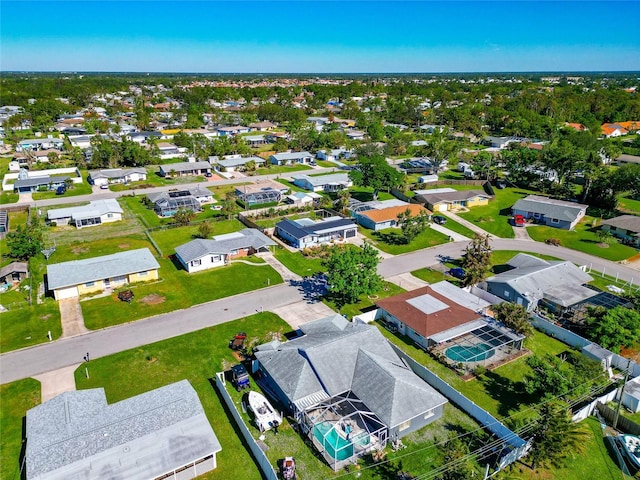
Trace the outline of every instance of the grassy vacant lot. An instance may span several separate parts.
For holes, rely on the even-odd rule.
[[[585,216],[576,226],[572,231],[545,226],[540,225],[536,226],[528,227],[528,233],[532,239],[542,242],[550,238],[554,238],[559,240],[562,246],[580,251],[603,258],[614,261],[619,261],[631,257],[639,252],[632,247],[621,244],[616,241],[614,243],[602,245],[596,235],[598,227],[593,227],[593,217]]]
[[[1,353],[49,341],[47,335],[50,330],[53,340],[57,339],[62,333],[58,304],[52,299],[45,299],[44,303],[38,305],[26,306],[0,314],[0,353]]]
[[[292,252],[282,247],[277,246],[275,252],[275,257],[291,271],[301,276],[309,276],[324,271],[321,259],[317,258],[306,257],[299,252]]]
[[[2,401],[2,408],[0,408],[0,448],[0,478],[8,480],[17,480],[21,479],[20,470],[20,459],[23,437],[23,421],[26,411],[40,404],[41,395],[40,388],[40,382],[30,378],[0,385],[0,397]]]
[[[397,255],[446,243],[449,241],[449,237],[435,230],[428,228],[418,235],[408,245],[404,241],[401,230],[396,228],[390,228],[375,232],[365,228],[359,228],[359,232],[368,238],[375,247],[387,253]]]
[[[3,192],[1,193],[0,194],[0,205],[5,205],[18,202],[19,196],[17,193],[9,192]]]
[[[174,254],[176,247],[194,239],[198,231],[198,226],[190,226],[171,228],[160,230],[155,230],[150,233],[153,239],[162,251],[163,255],[168,256]],[[236,219],[211,222],[212,230],[212,236],[235,232],[246,227]]]
[[[200,478],[213,479],[261,479],[260,473],[234,428],[234,422],[223,406],[214,386],[211,382],[216,373],[237,363],[226,343],[237,331],[247,331],[250,342],[259,343],[271,340],[274,334],[282,334],[290,330],[289,326],[274,314],[266,312],[249,317],[123,352],[92,361],[88,365],[90,378],[86,379],[84,373],[85,364],[76,371],[76,385],[78,389],[104,387],[110,404],[186,378],[197,392],[209,420],[222,446],[222,451],[218,456],[218,469]]]
[[[488,205],[484,206],[473,207],[467,212],[458,213],[461,217],[476,224],[481,228],[497,236],[505,238],[514,238],[514,234],[511,226],[509,220],[512,205],[519,199],[535,192],[517,188],[507,188],[495,191],[495,198],[490,201]]]

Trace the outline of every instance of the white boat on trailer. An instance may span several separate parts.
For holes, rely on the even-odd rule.
[[[275,427],[276,429],[282,422],[282,416],[269,402],[262,394],[252,390],[248,395],[248,399],[249,407],[253,413],[255,422],[260,431],[263,432],[267,431]]]

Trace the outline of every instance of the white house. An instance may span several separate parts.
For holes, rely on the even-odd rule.
[[[79,228],[113,222],[122,220],[123,211],[116,199],[93,200],[86,205],[81,206],[52,209],[47,212],[47,219],[49,223],[54,224],[58,226],[72,224]]]
[[[314,176],[304,175],[293,175],[293,183],[297,186],[313,192],[317,192],[321,191],[328,192],[336,192],[351,187],[353,184],[347,173],[336,173],[332,174]]]
[[[342,159],[347,159],[351,157],[352,151],[342,147],[341,148],[328,150],[319,150],[316,154],[316,158],[321,160],[334,161]]]
[[[90,171],[88,181],[94,185],[103,185],[123,183],[125,184],[137,181],[145,181],[147,178],[147,172],[145,168],[139,167],[140,168],[120,169],[122,168],[111,169],[107,169]]]
[[[274,246],[278,244],[256,229],[247,228],[237,232],[215,236],[211,239],[195,239],[176,248],[176,257],[186,270],[191,273],[225,265],[232,259],[247,256],[262,251],[268,251],[270,246]]]
[[[313,155],[305,150],[300,152],[294,152],[282,153],[274,154],[270,156],[270,161],[272,164],[279,165],[307,164],[313,160]]]

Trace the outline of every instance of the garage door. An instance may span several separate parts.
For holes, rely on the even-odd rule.
[[[71,287],[63,288],[62,288],[55,291],[55,298],[58,300],[75,297],[79,296],[78,295],[78,290],[76,286]]]

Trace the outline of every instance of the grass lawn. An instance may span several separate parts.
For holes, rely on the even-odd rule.
[[[23,421],[26,411],[40,404],[41,394],[39,381],[30,378],[0,385],[0,397],[2,401],[2,407],[0,411],[0,478],[8,480],[17,480],[21,479],[20,470],[20,457],[23,439]]]
[[[357,303],[344,305],[338,310],[336,303],[326,298],[322,301],[332,309],[350,318],[359,314],[373,306],[376,300],[400,294],[405,292],[405,290],[395,284],[388,282],[383,282],[382,288],[374,294],[369,296],[365,295],[361,295],[360,299]]]
[[[465,236],[471,239],[475,234],[472,230],[448,217],[447,221],[444,227]]]
[[[634,199],[627,196],[621,196],[618,198],[619,202],[618,209],[623,213],[631,214],[640,215],[640,200]]]
[[[256,175],[279,174],[287,174],[302,171],[309,170],[313,169],[307,165],[297,164],[288,166],[285,165],[281,166],[271,165],[268,167],[261,167],[256,169]]]
[[[446,280],[452,283],[456,283],[459,281],[453,277],[452,277],[441,271],[428,268],[424,268],[410,272],[412,275],[422,280],[431,284]]]
[[[282,278],[272,267],[259,264],[255,266],[242,263],[236,263],[206,271],[189,274],[183,270],[177,270],[171,259],[157,259],[161,267],[159,271],[161,280],[157,282],[135,284],[128,286],[134,293],[135,297],[131,303],[119,301],[116,293],[107,296],[81,302],[86,327],[90,329],[98,329],[193,306],[210,301],[282,283]]]
[[[62,333],[58,304],[52,299],[45,299],[44,303],[38,305],[28,306],[5,312],[0,315],[0,353],[42,343],[49,341],[47,335],[50,330],[53,340],[59,338]]]
[[[337,168],[338,166],[334,163],[329,161],[323,160],[317,160],[316,158],[315,162],[319,167],[328,168]]]
[[[597,419],[590,417],[583,421],[587,430],[590,434],[586,439],[584,452],[570,456],[563,468],[538,468],[535,472],[522,463],[516,463],[508,470],[513,476],[506,475],[505,478],[510,478],[526,480],[546,480],[550,479],[557,480],[593,479],[604,480],[619,480],[624,478],[620,469],[608,452],[603,440],[602,429]],[[522,461],[527,464],[527,457]]]
[[[476,224],[481,228],[499,237],[506,238],[514,238],[513,228],[509,223],[509,219],[512,205],[519,199],[535,192],[517,188],[506,188],[504,189],[495,191],[495,198],[489,201],[489,205],[473,207],[467,212],[458,213],[461,217]]]
[[[639,253],[635,248],[621,244],[616,241],[614,243],[608,244],[606,248],[602,247],[596,235],[597,228],[592,228],[593,217],[585,216],[576,226],[573,231],[539,225],[528,228],[528,233],[533,240],[543,242],[550,238],[555,238],[559,240],[562,246],[584,252],[599,257],[614,261],[620,261]]]
[[[19,198],[19,194],[11,192],[4,192],[0,193],[0,205],[4,205],[8,204],[15,203],[17,202]]]
[[[427,228],[413,239],[409,244],[404,244],[401,229],[391,228],[375,232],[365,228],[359,228],[359,232],[368,238],[376,248],[393,255],[397,255],[446,243],[449,241],[449,237],[431,228]]]
[[[162,251],[164,256],[168,256],[175,253],[175,248],[194,239],[198,231],[199,226],[188,226],[155,230],[149,233]],[[246,227],[236,219],[211,222],[212,230],[212,236],[238,231]]]
[[[126,217],[132,215],[137,217],[146,228],[156,227],[171,222],[167,219],[162,219],[156,215],[156,214],[153,210],[146,207],[142,202],[144,195],[139,195],[137,196],[124,196],[119,198],[118,200],[123,209]]]
[[[75,196],[90,194],[92,193],[92,187],[88,182],[84,181],[81,183],[73,183],[71,188],[67,189],[65,193],[61,195],[56,195],[56,190],[52,190],[43,192],[35,192],[31,195],[34,201],[47,199],[68,197]],[[82,178],[85,179],[89,173],[85,170],[81,170]]]
[[[286,267],[293,272],[301,276],[308,276],[325,271],[321,259],[317,258],[306,257],[299,252],[292,252],[282,247],[278,246],[275,251],[275,257]]]
[[[247,331],[250,342],[261,343],[271,340],[274,334],[282,334],[290,330],[289,326],[276,315],[267,312],[242,319],[91,361],[88,365],[90,378],[85,378],[83,365],[75,373],[77,389],[104,387],[110,404],[186,378],[197,392],[209,420],[222,446],[222,451],[218,455],[218,469],[198,478],[209,479],[260,479],[261,475],[234,427],[234,421],[225,409],[211,380],[217,372],[237,363],[227,345],[227,341],[238,331]]]
[[[373,200],[373,189],[368,187],[350,187],[349,190],[351,198],[364,202]],[[378,200],[382,201],[392,199],[396,198],[392,194],[385,191],[378,191]]]

